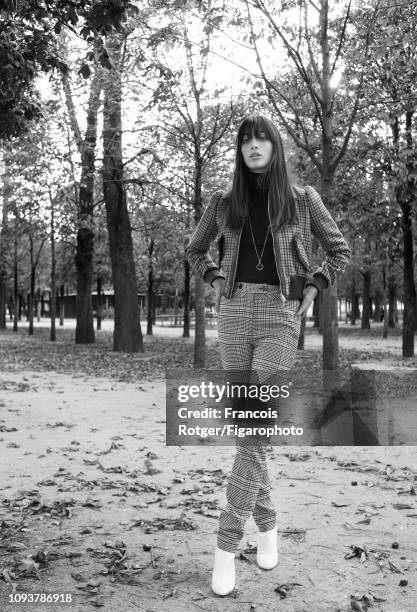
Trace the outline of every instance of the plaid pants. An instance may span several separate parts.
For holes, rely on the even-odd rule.
[[[291,369],[296,352],[300,329],[300,321],[294,315],[300,304],[300,300],[284,300],[277,286],[264,284],[239,282],[234,285],[231,299],[221,297],[218,325],[218,335],[223,369],[230,373],[230,378],[236,380],[236,375],[240,376],[238,383],[245,377],[247,383],[255,384],[279,384],[280,373]],[[271,485],[268,473],[266,453],[267,439],[258,436],[249,438],[236,437],[236,454],[226,493],[227,504],[220,514],[217,544],[220,549],[231,552],[235,552],[243,535],[245,522],[252,515],[260,531],[270,531],[276,523],[276,512],[270,496]],[[271,408],[276,400],[269,400]]]

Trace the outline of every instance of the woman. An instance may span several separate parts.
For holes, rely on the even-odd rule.
[[[218,314],[218,332],[222,366],[235,382],[236,372],[241,372],[241,380],[274,383],[282,373],[291,369],[297,349],[301,317],[308,309],[319,291],[335,282],[336,273],[343,270],[350,257],[350,249],[316,191],[311,187],[299,188],[290,184],[281,137],[274,123],[264,115],[250,115],[244,119],[238,130],[235,165],[232,188],[229,194],[215,193],[205,210],[187,246],[187,258],[197,273],[216,290],[216,310]],[[211,588],[217,595],[226,595],[235,588],[235,552],[243,535],[245,521],[252,515],[258,528],[257,563],[263,569],[272,569],[278,563],[276,513],[270,497],[271,486],[267,472],[265,439],[257,436],[236,439],[236,454],[226,493],[227,504],[220,517]],[[310,266],[312,234],[318,238],[326,253],[325,261],[312,273]],[[208,253],[211,242],[216,239],[219,246],[219,266],[215,263]]]

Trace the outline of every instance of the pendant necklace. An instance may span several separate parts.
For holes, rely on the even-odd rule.
[[[252,237],[254,247],[258,261],[256,268],[259,271],[263,270],[264,266],[261,262],[266,244],[268,235],[270,228],[270,226],[268,226],[263,246],[262,251],[260,257],[258,254],[254,237],[249,213],[248,214],[248,219]]]

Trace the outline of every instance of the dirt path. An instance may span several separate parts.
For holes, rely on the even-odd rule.
[[[279,512],[279,566],[268,573],[257,568],[251,551],[237,559],[237,597],[218,598],[210,592],[210,576],[218,513],[225,500],[225,478],[232,466],[233,447],[165,447],[165,384],[163,380],[131,384],[84,376],[27,372],[1,374],[0,379],[1,400],[0,443],[2,460],[1,499],[0,610],[83,610],[96,607],[106,610],[180,611],[185,610],[322,612],[351,610],[350,595],[370,593],[384,601],[375,601],[373,609],[388,612],[414,612],[417,608],[417,507],[415,492],[417,473],[417,448],[300,447],[270,449],[270,475],[274,484],[273,497]],[[13,582],[18,593],[71,593],[70,604],[8,604]],[[256,525],[250,520],[240,550],[247,549],[254,540]],[[283,600],[275,590],[278,585],[297,583]],[[354,545],[359,556],[344,559]]]

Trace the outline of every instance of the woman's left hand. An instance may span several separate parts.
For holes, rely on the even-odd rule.
[[[303,294],[303,298],[301,303],[298,309],[295,314],[296,317],[301,317],[308,309],[315,298],[318,294],[318,288],[312,285],[309,285],[304,289]]]

